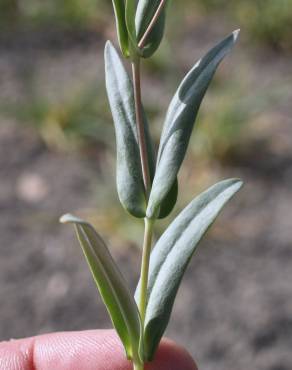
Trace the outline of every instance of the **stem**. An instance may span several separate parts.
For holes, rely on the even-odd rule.
[[[134,361],[133,366],[133,370],[144,370],[144,365],[140,363],[135,363]]]
[[[166,3],[166,0],[161,0],[161,1],[153,17],[144,34],[138,44],[139,49],[143,49],[146,43],[147,39],[149,35],[153,29],[164,7]]]
[[[150,178],[148,157],[145,136],[145,131],[144,127],[142,106],[141,91],[140,63],[140,59],[138,58],[132,62],[133,83],[134,87],[134,93],[135,107],[137,127],[139,146],[141,162],[142,169],[143,179],[145,190],[147,201],[149,195],[151,184]]]
[[[139,149],[140,155],[143,179],[147,203],[151,187],[151,183],[147,148],[145,136],[145,130],[143,116],[143,112],[141,92],[141,84],[140,61],[140,57],[135,57],[132,62],[132,68],[134,92],[135,108],[137,128]],[[146,217],[144,220],[145,224],[143,246],[141,269],[140,279],[141,281],[139,303],[139,309],[142,325],[144,327],[147,299],[148,278],[149,272],[149,263],[152,243],[154,220],[151,220]],[[144,364],[139,361],[133,361],[133,370],[144,370]]]
[[[144,234],[143,251],[140,277],[141,281],[140,291],[139,304],[139,309],[141,317],[142,325],[144,327],[146,309],[147,299],[148,276],[149,272],[149,263],[151,248],[153,232],[154,221],[147,218],[145,218],[145,229]]]

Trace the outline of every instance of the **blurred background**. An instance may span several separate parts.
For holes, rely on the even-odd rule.
[[[186,0],[173,2],[168,16],[166,37],[155,57],[143,65],[143,96],[151,124],[152,133],[157,144],[167,106],[180,80],[190,67],[213,45],[235,29],[241,28],[241,38],[233,52],[221,66],[203,103],[185,162],[179,178],[181,192],[174,213],[157,227],[157,237],[169,221],[199,192],[225,177],[241,177],[246,186],[227,207],[202,243],[188,270],[180,290],[167,334],[188,348],[203,370],[246,370],[288,370],[292,368],[292,279],[291,275],[292,247],[292,0]],[[118,201],[115,188],[115,148],[113,127],[104,85],[103,49],[106,38],[116,41],[111,2],[107,0],[0,0],[0,292],[0,340],[23,337],[51,331],[110,327],[110,321],[97,293],[71,227],[58,225],[58,217],[68,211],[91,221],[109,243],[113,254],[134,291],[139,272],[142,225],[130,217],[126,217]]]

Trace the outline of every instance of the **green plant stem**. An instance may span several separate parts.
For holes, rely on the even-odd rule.
[[[134,361],[133,366],[133,370],[144,370],[144,364],[139,363],[135,363]]]
[[[140,154],[142,170],[144,186],[147,200],[149,195],[151,185],[149,169],[149,164],[146,144],[145,135],[145,130],[143,120],[143,115],[141,93],[141,88],[140,65],[140,59],[136,58],[132,63],[133,83],[134,87],[134,91],[135,107],[137,128],[139,145]]]
[[[140,279],[141,283],[140,287],[139,308],[142,324],[144,327],[146,309],[147,299],[148,276],[149,272],[149,264],[152,242],[153,232],[154,220],[152,220],[145,218],[145,225],[144,236],[143,249],[141,269]]]

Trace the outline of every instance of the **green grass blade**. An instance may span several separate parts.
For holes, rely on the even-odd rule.
[[[176,178],[181,165],[184,158],[192,131],[200,105],[205,94],[219,64],[232,48],[238,36],[238,31],[235,31],[212,49],[194,66],[181,83],[175,95],[172,100],[168,110],[161,137],[158,155],[158,163],[147,209],[147,217],[152,218],[157,214],[158,208],[173,184]]]
[[[171,224],[158,241],[151,254],[150,263],[148,287],[148,299],[144,331],[144,348],[145,360],[151,360],[154,355],[161,338],[168,324],[175,298],[181,281],[188,264],[199,242],[212,224],[224,206],[242,186],[242,181],[235,179],[230,179],[221,182],[213,186],[195,198],[178,216]],[[135,296],[139,297],[139,285]]]
[[[108,311],[114,326],[125,348],[128,358],[138,358],[141,333],[141,322],[137,306],[132,296],[122,275],[112,257],[105,243],[90,224],[67,213],[59,221],[63,223],[70,223],[74,224],[79,241],[95,282]]]

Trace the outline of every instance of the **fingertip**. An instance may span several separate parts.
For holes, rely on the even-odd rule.
[[[116,334],[111,330],[93,330],[77,332],[55,333],[38,336],[31,338],[21,339],[10,341],[0,343],[0,369],[11,370],[50,370],[54,369],[63,370],[94,370],[98,369],[109,370],[130,370],[131,366],[130,362],[126,360],[122,346]]]
[[[11,370],[30,370],[34,369],[51,370],[52,368],[62,370],[94,370],[98,369],[109,370],[131,370],[132,366],[130,362],[126,360],[123,348],[119,339],[115,333],[111,330],[92,330],[92,331],[57,333],[49,334],[31,338],[0,343],[0,369]],[[146,365],[144,370],[197,370],[197,366],[188,352],[183,348],[172,341],[167,339],[163,339],[153,362]]]
[[[197,366],[193,359],[189,353],[186,349],[178,345],[171,340],[167,339],[163,339],[160,345],[157,353],[153,362],[146,365],[146,370],[153,370],[157,369],[164,370],[198,370]]]
[[[0,369],[15,370],[29,370],[33,369],[33,352],[34,340],[32,337],[27,339],[19,340],[13,340],[2,342],[0,344]]]
[[[38,369],[47,370],[55,369],[74,370],[94,370],[98,369],[109,370],[113,369],[118,370],[130,370],[130,362],[127,361],[120,341],[114,331],[110,330],[91,330],[91,331],[56,333],[39,337],[35,343],[34,355],[36,364]]]

